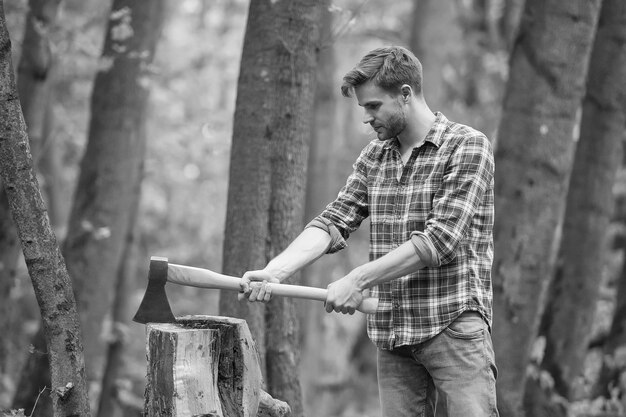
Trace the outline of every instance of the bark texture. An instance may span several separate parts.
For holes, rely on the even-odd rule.
[[[10,296],[12,288],[15,286],[16,270],[20,247],[10,209],[8,200],[3,187],[0,191],[0,334],[6,335],[11,334],[17,320],[14,313],[16,309]],[[13,348],[13,338],[9,337],[4,337],[0,339],[0,375],[7,373],[8,361]]]
[[[274,71],[276,76],[271,93],[273,105],[273,119],[270,126],[271,198],[269,221],[269,258],[276,256],[302,231],[303,223],[307,168],[311,123],[316,87],[316,70],[321,10],[327,4],[322,0],[275,3],[275,23],[279,29],[275,49]],[[271,395],[288,403],[294,416],[303,416],[302,393],[299,374],[300,356],[300,322],[293,298],[280,297],[268,304],[266,313],[267,331],[266,351],[268,391]],[[292,283],[299,277],[291,277]]]
[[[336,83],[335,70],[337,63],[335,55],[335,39],[332,38],[334,22],[333,15],[325,7],[320,18],[321,37],[319,55],[316,70],[316,85],[314,101],[314,109],[312,113],[312,129],[310,129],[310,137],[309,154],[307,174],[306,199],[304,221],[309,221],[322,211],[325,206],[335,197],[337,192],[334,182],[332,173],[334,169],[333,137],[336,133],[336,127],[335,118],[337,110],[337,98],[339,91],[335,87]],[[321,282],[310,281],[308,285],[329,284],[328,279]]]
[[[601,4],[599,0],[593,1],[527,0],[518,34],[511,56],[509,77],[495,156],[498,175],[496,186],[495,254],[493,271],[494,279],[494,342],[499,369],[499,407],[503,416],[520,415],[530,348],[537,334],[547,287],[553,274],[573,156],[577,115],[584,92],[587,69]]]
[[[145,409],[145,415],[150,417],[199,415],[233,417],[256,417],[260,400],[264,397],[264,409],[271,410],[272,408],[285,409],[284,404],[261,395],[262,377],[259,365],[259,357],[246,321],[225,317],[199,316],[186,316],[171,324],[149,324],[147,332],[148,354],[148,367]]]
[[[26,263],[41,313],[51,367],[51,391],[55,416],[89,416],[89,410],[80,324],[70,278],[49,221],[33,167],[25,124],[18,97],[11,58],[11,46],[4,18],[4,5],[0,1],[0,169],[3,183]]]
[[[592,332],[596,307],[602,282],[602,273],[610,243],[607,239],[614,206],[613,185],[622,160],[623,133],[626,126],[626,9],[622,0],[604,0],[590,63],[586,94],[583,104],[580,132],[569,189],[563,228],[563,236],[559,259],[560,268],[555,278],[546,313],[546,348],[543,365],[555,378],[555,387],[560,394],[573,401],[581,394],[584,383],[583,366]]]
[[[223,273],[239,277],[248,270],[263,268],[267,262],[268,227],[271,190],[270,132],[272,118],[270,96],[273,59],[272,41],[276,36],[269,1],[252,0],[250,4],[241,60],[231,148],[226,220],[223,250]],[[265,371],[265,306],[259,303],[238,303],[232,295],[222,292],[219,303],[220,315],[242,318],[247,321],[260,353],[261,367]]]
[[[183,329],[174,324],[148,324],[148,346],[147,350],[148,366],[145,415],[149,417],[156,417],[198,415],[223,416],[223,412],[218,393],[217,379],[220,349],[219,348],[219,330],[209,328]]]
[[[53,121],[50,100],[54,75],[55,57],[52,52],[50,33],[56,23],[57,16],[62,0],[29,0],[22,46],[22,52],[18,66],[18,90],[24,116],[28,129],[31,150],[37,171],[40,173],[41,187],[46,200],[49,214],[53,227],[59,227],[65,216],[62,187],[60,182],[61,152],[59,143],[51,143],[52,139],[49,135]]]
[[[299,0],[290,2],[273,2],[265,0],[253,0],[250,4],[249,16],[244,43],[237,99],[231,156],[230,179],[224,249],[224,272],[231,275],[240,275],[247,270],[261,268],[274,256],[284,249],[302,229],[304,207],[310,121],[315,89],[315,70],[320,12],[325,2]],[[245,303],[236,304],[224,293],[220,301],[220,314],[244,318],[248,321],[265,361],[269,394],[290,404],[294,416],[302,415],[302,401],[298,370],[299,325],[293,301],[289,299],[275,299],[265,308]]]
[[[55,24],[61,0],[29,0],[29,9],[26,17],[21,57],[18,66],[17,88],[29,138],[29,142],[36,170],[40,175],[41,187],[52,227],[58,229],[62,222],[63,214],[60,202],[62,198],[59,182],[60,154],[59,146],[52,146],[48,140],[51,122],[50,98],[54,60],[51,47],[50,32]],[[39,395],[50,382],[49,361],[44,352],[47,350],[41,327],[30,342],[35,348],[27,357],[14,398],[14,407],[26,409],[29,415],[36,417],[50,415],[52,411],[49,395]],[[38,406],[33,410],[36,400]]]
[[[88,363],[90,384],[99,384],[102,377],[106,347],[102,338],[103,320],[111,307],[117,277],[127,236],[130,229],[136,204],[137,184],[141,181],[145,144],[144,126],[151,80],[151,66],[163,21],[163,1],[114,0],[110,14],[99,71],[96,76],[92,96],[88,142],[82,161],[64,248],[68,269],[74,281],[85,337],[85,355]]]

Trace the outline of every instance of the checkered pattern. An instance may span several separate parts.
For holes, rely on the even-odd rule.
[[[334,252],[346,246],[346,240],[365,218],[370,217],[370,260],[377,259],[408,240],[413,232],[422,232],[436,250],[439,264],[372,288],[372,296],[380,298],[378,312],[368,316],[368,333],[373,342],[382,349],[421,343],[436,335],[464,311],[469,310],[479,311],[490,324],[492,316],[491,268],[493,256],[494,184],[494,163],[491,145],[483,134],[469,127],[448,121],[441,113],[436,113],[436,120],[423,145],[414,149],[408,163],[403,166],[397,140],[384,141],[374,140],[365,147],[354,165],[354,169],[335,201],[328,205],[316,220],[330,225],[335,238],[329,252]]]

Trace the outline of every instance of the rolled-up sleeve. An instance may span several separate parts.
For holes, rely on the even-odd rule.
[[[494,163],[491,145],[485,135],[473,135],[463,139],[450,156],[449,162],[444,173],[442,184],[433,199],[433,208],[427,219],[424,232],[425,237],[431,242],[436,252],[439,265],[445,265],[454,259],[457,246],[466,235],[475,215],[481,208],[486,190],[493,185]]]
[[[431,267],[435,266],[440,265],[440,263],[437,251],[427,235],[422,232],[417,231],[411,234],[411,241],[414,247],[417,257],[423,262],[426,267]]]
[[[335,225],[327,219],[319,215],[306,225],[305,228],[313,227],[321,229],[327,232],[331,237],[331,243],[327,252],[328,253],[333,253],[338,251],[346,247],[347,245],[346,241],[341,234]]]

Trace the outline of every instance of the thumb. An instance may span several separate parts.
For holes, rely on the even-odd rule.
[[[249,286],[250,280],[245,277],[245,274],[244,276],[240,282],[240,294],[243,293],[245,293],[249,291]]]

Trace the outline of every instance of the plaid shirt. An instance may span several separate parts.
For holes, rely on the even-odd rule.
[[[491,144],[483,134],[469,127],[449,121],[440,113],[436,113],[436,121],[421,146],[414,148],[407,164],[402,163],[397,139],[385,141],[373,140],[363,150],[353,167],[353,172],[335,200],[313,222],[325,222],[334,238],[329,253],[345,248],[348,235],[358,228],[365,218],[370,217],[370,260],[377,259],[405,242],[417,233],[426,239],[427,245],[434,250],[434,265],[372,288],[371,296],[379,298],[378,312],[367,317],[368,335],[381,350],[421,343],[438,334],[465,310],[479,311],[491,326],[492,312],[491,270],[493,255],[494,187],[494,162]]]

